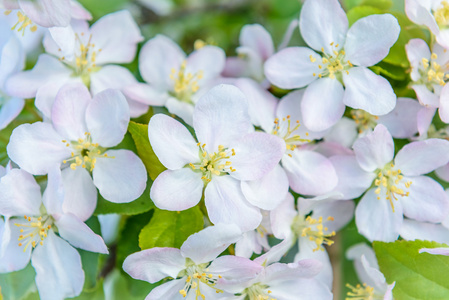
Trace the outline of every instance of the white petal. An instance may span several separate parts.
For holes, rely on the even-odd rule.
[[[362,109],[373,115],[383,115],[392,111],[396,103],[396,96],[389,82],[381,76],[375,74],[369,69],[362,67],[356,67],[348,70],[348,74],[343,72],[343,79],[345,86],[345,91],[343,101],[347,106],[357,109]]]
[[[288,192],[289,184],[287,176],[280,165],[276,165],[272,170],[259,180],[249,181],[242,181],[241,184],[242,192],[249,203],[265,210],[271,210],[277,207],[285,198]]]
[[[401,228],[400,233],[401,237],[407,240],[417,240],[415,239],[423,240],[427,240],[434,241],[438,243],[449,243],[449,229],[441,225],[442,224],[427,223],[415,221],[416,220],[405,219]]]
[[[186,127],[176,120],[168,116],[161,114],[155,114],[150,120],[148,127],[149,140],[153,149],[153,150],[163,165],[169,169],[174,170],[179,169],[190,163],[194,163],[199,161],[199,148],[196,142]]]
[[[104,147],[112,147],[121,142],[126,132],[130,118],[128,105],[126,99],[120,91],[116,90],[108,89],[94,96],[86,111],[86,121],[88,130],[92,137],[92,141],[99,144]]]
[[[398,98],[395,108],[389,113],[387,115],[379,116],[378,123],[382,124],[387,127],[387,128],[394,138],[407,138],[411,137],[418,132],[417,123],[417,118],[418,112],[422,107],[416,100],[409,98]]]
[[[217,152],[219,144],[228,147],[231,142],[244,136],[249,130],[251,126],[248,110],[247,100],[242,92],[234,86],[228,85],[220,85],[213,88],[200,99],[195,108],[193,119],[194,128],[199,142],[206,144],[205,149],[209,152]]]
[[[432,122],[434,116],[436,112],[436,108],[434,108],[422,107],[418,113],[417,120],[418,129],[420,137],[425,138],[427,137],[427,134],[430,126]]]
[[[169,112],[172,114],[176,115],[181,118],[184,122],[191,126],[193,126],[193,120],[194,106],[193,104],[182,101],[174,97],[168,97],[166,100],[165,105]]]
[[[241,230],[236,225],[230,224],[217,224],[214,226],[210,226],[188,237],[181,247],[181,253],[184,257],[192,259],[197,264],[206,263],[212,261],[220,255],[229,245],[234,243],[241,238],[242,234]]]
[[[431,57],[431,53],[429,47],[425,41],[421,39],[412,39],[405,45],[406,54],[412,68],[411,77],[413,81],[417,81],[420,77],[419,70],[422,63],[422,59],[424,58],[430,61]]]
[[[154,247],[156,248],[149,249],[134,253],[128,256],[123,263],[123,270],[135,279],[145,280],[151,283],[154,283],[166,277],[176,278],[180,271],[185,268],[185,258],[181,255],[181,251],[179,249],[171,248],[164,248]]]
[[[2,242],[2,247],[0,257],[0,273],[7,273],[17,271],[23,269],[29,264],[32,248],[30,245],[24,252],[24,246],[19,246],[18,238],[21,234],[20,231],[20,227],[13,224],[17,223],[21,223],[15,219],[11,219],[5,223],[2,218],[0,221],[0,239]],[[9,241],[5,241],[6,238]]]
[[[42,201],[45,207],[47,214],[51,215],[62,214],[62,203],[64,199],[64,191],[62,178],[61,174],[61,170],[59,166],[54,166],[49,172],[47,178],[47,186],[43,194]]]
[[[329,159],[318,153],[312,151],[299,149],[291,152],[292,157],[285,155],[282,160],[282,164],[288,176],[291,188],[298,193],[306,195],[320,195],[329,192],[335,188],[338,180],[337,175],[333,166]]]
[[[92,175],[94,184],[98,188],[100,193],[105,199],[115,203],[127,203],[136,199],[142,194],[146,187],[147,175],[145,167],[139,157],[133,152],[129,150],[124,150],[110,150],[106,151],[107,157],[98,157]]]
[[[420,25],[425,25],[430,29],[433,34],[437,34],[439,30],[436,21],[434,17],[431,13],[431,6],[430,8],[431,3],[430,1],[410,0],[405,0],[405,11],[409,19],[414,23]]]
[[[318,51],[324,48],[324,52],[329,54],[333,53],[333,50],[338,50],[343,47],[348,27],[348,20],[344,11],[337,0],[315,0],[305,2],[301,10],[300,19],[299,23],[301,34],[304,39],[309,46]],[[339,45],[339,47],[332,47],[331,44],[335,45]]]
[[[198,74],[200,71],[203,76],[198,82],[199,86],[204,86],[204,84],[218,77],[224,68],[226,56],[223,50],[219,47],[207,45],[193,52],[192,52],[187,59],[186,69],[185,72],[193,74]]]
[[[372,172],[378,168],[382,168],[393,159],[394,153],[394,145],[393,140],[389,132],[383,125],[379,124],[376,127],[373,132],[368,134],[364,137],[359,139],[354,143],[353,147],[356,158],[362,168],[363,169],[368,172]]]
[[[211,222],[215,224],[219,223],[230,224],[236,224],[243,232],[254,229],[259,226],[262,219],[262,216],[259,209],[249,204],[242,193],[239,182],[235,179],[229,176],[222,176],[218,177],[214,177],[205,190],[205,203]]]
[[[328,129],[339,121],[343,115],[346,106],[343,103],[344,90],[342,85],[338,80],[329,78],[323,78],[317,80],[308,86],[305,91],[301,105],[304,123],[306,127],[313,131],[322,131]]]
[[[20,7],[23,11],[26,16],[30,18],[33,22],[41,26],[46,27],[55,27],[53,26],[63,27],[68,26],[71,18],[70,13],[70,4],[69,0],[52,0],[30,1],[19,0]]]
[[[66,168],[61,172],[64,188],[64,199],[62,207],[65,213],[71,213],[77,216],[80,220],[85,221],[92,215],[96,207],[97,201],[97,190],[89,173],[86,169],[77,167],[75,171],[70,168]]]
[[[411,87],[415,92],[419,101],[420,104],[427,107],[436,108],[440,105],[440,98],[438,94],[431,91],[425,86],[427,85],[421,85],[413,84],[415,85],[411,85]],[[443,103],[444,107],[445,103]]]
[[[158,286],[151,290],[150,294],[144,300],[156,300],[163,299],[182,300],[186,300],[179,292],[179,290],[184,289],[186,277],[182,277],[184,278],[168,281]],[[193,292],[189,292],[187,296],[187,300],[193,300],[194,294]],[[173,277],[176,278],[176,276]]]
[[[399,37],[400,28],[397,19],[390,14],[384,14],[382,15],[371,15],[360,19],[354,23],[348,31],[344,47],[345,51],[345,59],[349,60],[352,64],[366,67],[371,66],[379,62],[386,57],[390,49]]]
[[[328,143],[338,144],[346,148],[351,148],[356,139],[358,135],[357,125],[354,120],[346,117],[342,117],[330,130],[325,132],[324,140]]]
[[[55,220],[55,223],[58,229],[59,235],[64,239],[77,248],[83,249],[87,251],[96,252],[105,254],[109,253],[105,244],[102,238],[98,235],[93,232],[88,226],[75,216],[69,212],[68,214],[64,214]]]
[[[282,50],[270,57],[266,62],[264,66],[264,71],[268,80],[275,85],[281,88],[287,89],[300,88],[305,86],[316,80],[317,77],[312,74],[320,74],[319,63],[317,62],[312,62],[311,57],[315,60],[320,61],[322,57],[310,49],[303,47],[290,47]]]
[[[71,151],[62,141],[63,139],[53,128],[51,124],[39,122],[31,124],[24,124],[16,128],[12,134],[7,149],[9,157],[23,169],[35,175],[43,175],[48,173],[52,166],[56,165],[60,165],[63,160],[70,157]]]
[[[38,245],[34,250],[31,258],[31,262],[36,272],[36,283],[41,299],[60,299],[73,297],[79,295],[82,290],[85,276],[82,267],[80,255],[76,250],[65,241],[55,235],[53,230],[49,230],[48,235],[45,239],[43,245]]]
[[[264,60],[268,59],[274,52],[274,46],[273,41],[270,34],[264,27],[259,24],[251,24],[243,26],[243,27],[240,33],[239,40],[240,45],[251,48],[257,52],[262,58]]]
[[[204,184],[202,178],[202,173],[194,172],[189,168],[182,168],[177,170],[166,170],[159,175],[154,182],[151,188],[150,197],[158,208],[175,211],[184,210],[194,206],[199,202],[202,196]]]
[[[131,99],[140,103],[156,106],[163,106],[166,102],[169,96],[169,94],[165,91],[161,91],[147,84],[141,83],[133,83],[135,84],[128,85],[122,89],[123,94],[128,98],[126,99]]]
[[[3,100],[5,101],[0,109],[0,130],[4,128],[19,115],[23,108],[26,102],[22,99],[16,98],[11,98],[9,99]]]
[[[359,232],[371,241],[376,240],[386,242],[391,242],[396,240],[399,234],[399,231],[402,225],[403,217],[402,206],[400,202],[394,202],[395,211],[394,213],[388,200],[382,198],[378,200],[374,188],[371,188],[364,196],[357,206],[355,213],[356,224]]]
[[[93,95],[100,93],[100,92],[109,88],[116,89],[121,89],[131,84],[136,84],[137,81],[131,72],[126,68],[120,66],[112,65],[108,65],[101,68],[98,72],[92,73],[90,85],[90,89]]]
[[[449,87],[444,86],[441,92],[439,106],[439,115],[442,121],[446,123],[449,123]]]

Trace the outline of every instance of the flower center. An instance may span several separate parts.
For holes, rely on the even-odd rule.
[[[315,242],[316,246],[313,250],[314,252],[320,250],[324,251],[322,244],[332,245],[334,242],[330,238],[336,235],[335,231],[329,232],[328,228],[323,226],[323,217],[321,216],[317,219],[307,216],[305,219],[301,216],[297,216],[294,221],[292,227],[294,232],[296,232],[298,236],[307,237],[311,241]],[[330,216],[326,219],[333,222],[334,218]]]
[[[261,283],[257,283],[246,289],[245,289],[244,293],[246,293],[247,297],[246,296],[245,300],[278,300],[269,296],[273,292],[269,290],[268,291],[269,286],[260,284]]]
[[[208,153],[205,149],[206,144],[198,143],[199,148],[199,152],[200,162],[194,164],[189,162],[189,166],[194,170],[199,170],[204,173],[202,178],[206,183],[212,180],[213,175],[220,175],[223,173],[229,173],[237,171],[232,167],[232,163],[229,159],[236,154],[234,149],[225,148],[222,144],[218,146],[218,152]]]
[[[437,23],[440,28],[445,28],[449,26],[449,5],[448,1],[443,1],[442,0],[441,5],[438,9],[433,12],[434,17]]]
[[[418,83],[425,84],[429,90],[434,91],[433,85],[438,85],[443,86],[446,84],[446,80],[449,79],[449,74],[446,74],[447,68],[447,64],[444,68],[435,61],[434,60],[438,58],[436,53],[432,53],[430,62],[427,58],[422,58],[422,69],[418,70],[421,77]]]
[[[25,31],[28,26],[30,26],[29,28],[31,32],[35,32],[37,30],[37,26],[35,25],[31,25],[33,24],[31,20],[24,14],[20,11],[18,11],[17,14],[18,21],[17,22],[11,29],[12,30],[16,30],[16,28],[18,32],[22,32],[22,37],[25,33]],[[11,12],[11,10],[9,10],[4,12],[5,15],[9,15]],[[18,29],[17,26],[18,26],[19,26]]]
[[[29,217],[25,215],[24,218],[27,222],[25,223],[15,223],[15,226],[21,227],[20,232],[21,234],[18,239],[19,243],[18,242],[19,247],[24,246],[24,253],[31,243],[32,248],[36,247],[38,242],[42,246],[44,240],[47,236],[47,232],[51,229],[53,222],[52,218],[50,216],[46,215],[38,217]]]
[[[379,297],[374,294],[374,288],[369,286],[368,285],[364,283],[363,285],[357,284],[355,287],[349,284],[346,284],[346,288],[347,286],[351,291],[347,293],[348,298],[345,299],[348,300],[366,300],[383,299],[383,297]]]
[[[170,77],[174,82],[174,96],[181,101],[193,104],[192,99],[192,95],[196,93],[199,89],[198,83],[203,77],[203,71],[200,71],[194,74],[190,73],[191,72],[186,72],[186,61],[184,60],[179,69],[177,73],[174,67],[171,71]]]
[[[300,123],[297,119],[293,128],[292,127],[290,115],[286,115],[288,116],[281,119],[277,118],[274,121],[274,127],[271,133],[281,138],[285,141],[287,150],[292,150],[296,149],[298,143],[306,142],[310,142],[310,140],[301,138],[299,134],[292,134],[300,127]],[[287,154],[291,157],[293,155]],[[305,134],[308,135],[308,133]]]
[[[310,56],[310,61],[313,63],[317,62],[319,69],[322,70],[318,75],[319,78],[328,77],[332,79],[336,78],[342,82],[341,74],[344,70],[349,75],[348,69],[354,66],[352,64],[349,60],[345,60],[345,51],[341,50],[337,51],[339,45],[333,42],[329,44],[334,48],[331,55],[324,52],[324,48],[321,47],[322,55],[321,63],[316,61],[318,60],[311,55]],[[317,74],[313,72],[313,76],[317,76]]]
[[[108,156],[107,153],[101,154],[106,150],[97,143],[92,143],[91,137],[90,133],[86,132],[85,135],[85,139],[80,138],[76,141],[68,142],[66,139],[61,141],[66,144],[67,147],[72,147],[73,151],[71,154],[71,158],[63,161],[64,164],[69,163],[72,170],[76,170],[77,167],[80,166],[89,170],[92,171],[95,167],[97,157],[116,158],[112,156]]]
[[[357,126],[359,134],[369,129],[372,129],[376,127],[379,118],[378,116],[374,116],[363,110],[358,109],[360,110],[352,110],[351,112],[351,116],[355,122]]]
[[[200,299],[205,300],[205,295],[201,291],[201,283],[215,290],[217,294],[219,293],[223,293],[223,290],[217,289],[215,286],[218,280],[222,278],[222,276],[209,273],[209,269],[205,268],[208,264],[204,264],[196,265],[191,265],[181,272],[181,277],[187,276],[185,285],[183,289],[179,290],[179,293],[185,298],[191,290],[195,290],[196,300]]]
[[[408,189],[412,183],[411,181],[405,182],[403,180],[403,176],[400,169],[394,169],[394,163],[389,163],[381,170],[379,170],[377,177],[374,181],[375,186],[377,186],[375,193],[379,195],[382,193],[382,195],[386,195],[386,199],[389,201],[394,213],[394,206],[393,199],[398,201],[397,196],[405,197],[409,195],[409,191],[405,192],[402,188],[398,187],[399,184],[404,185],[404,187]],[[379,196],[377,198],[379,200],[382,198]]]

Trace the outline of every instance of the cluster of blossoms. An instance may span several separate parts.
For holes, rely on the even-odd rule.
[[[30,261],[36,272],[35,282],[41,299],[64,299],[80,295],[86,278],[77,248],[108,255],[109,251],[102,237],[84,223],[94,215],[99,198],[122,205],[148,195],[157,209],[178,212],[200,206],[206,226],[188,237],[180,247],[152,247],[129,255],[120,267],[133,278],[160,284],[151,290],[146,299],[292,300],[333,298],[333,269],[328,252],[334,243],[334,236],[354,218],[357,230],[368,242],[423,239],[449,243],[449,196],[439,182],[427,174],[434,171],[441,180],[449,181],[449,131],[436,130],[432,122],[437,109],[442,122],[449,123],[449,11],[449,1],[406,0],[405,12],[412,22],[429,27],[433,42],[412,38],[404,48],[411,66],[409,91],[414,91],[417,99],[398,97],[389,81],[370,68],[383,60],[398,39],[402,27],[392,14],[376,14],[361,18],[350,26],[345,12],[337,0],[307,0],[277,50],[268,31],[258,23],[242,27],[237,57],[227,57],[223,48],[199,42],[189,56],[173,41],[162,34],[145,41],[138,55],[138,69],[143,82],[121,64],[133,62],[143,37],[129,10],[108,14],[89,26],[90,13],[75,0],[0,0],[0,130],[8,126],[20,113],[27,101],[32,101],[42,121],[15,126],[7,146],[8,164],[0,167],[0,273],[7,273],[24,269]],[[380,271],[372,248],[360,243],[347,250],[346,257],[354,261],[361,283],[349,286],[349,299],[393,299],[395,282],[388,283]],[[131,150],[122,146],[131,119],[147,115],[150,107],[159,107],[147,125],[148,142]],[[32,68],[24,70],[26,57],[38,42],[45,50]],[[152,164],[145,161],[149,154],[165,168],[153,181],[146,177],[152,174]],[[297,27],[306,45],[288,47],[290,38]],[[422,249],[429,253],[448,254],[444,249]],[[408,143],[395,149],[394,138]]]

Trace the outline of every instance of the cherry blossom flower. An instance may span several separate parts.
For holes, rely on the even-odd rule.
[[[387,56],[390,48],[397,40],[400,28],[396,19],[391,14],[373,15],[359,19],[348,30],[348,20],[342,8],[337,0],[310,0],[305,2],[302,9],[299,23],[302,36],[309,46],[322,54],[305,47],[293,47],[285,48],[268,59],[265,65],[265,74],[270,82],[277,86],[287,89],[294,89],[307,86],[302,103],[302,112],[305,124],[310,130],[321,131],[329,128],[340,120],[345,109],[345,105],[357,109],[362,109],[373,115],[383,115],[391,111],[395,107],[396,97],[391,86],[385,78],[375,74],[367,68],[377,63]]]
[[[246,199],[240,187],[240,181],[249,181],[261,178],[276,166],[284,152],[285,144],[281,139],[267,134],[253,131],[248,114],[247,101],[242,93],[236,87],[228,85],[220,85],[212,89],[199,100],[193,114],[193,126],[198,142],[194,139],[187,129],[179,122],[163,114],[158,114],[152,117],[148,125],[149,139],[155,153],[163,165],[168,168],[156,178],[151,188],[151,197],[158,208],[170,210],[185,210],[198,204],[204,192],[205,205],[212,223],[235,223],[244,231],[255,229],[260,223],[262,218],[259,208],[264,204]]]
[[[134,278],[154,283],[170,276],[172,279],[153,289],[147,297],[146,300],[167,299],[179,300],[184,299],[220,299],[229,294],[224,291],[221,286],[225,281],[240,280],[246,280],[253,277],[262,270],[262,266],[248,259],[230,255],[218,257],[229,245],[237,241],[241,236],[241,231],[234,225],[216,224],[190,236],[183,244],[180,249],[172,248],[161,248],[157,247],[145,250],[132,254],[126,258],[123,264],[123,269]]]
[[[44,40],[44,46],[48,54],[41,54],[33,69],[19,73],[11,77],[6,83],[6,89],[10,94],[18,97],[29,98],[36,97],[36,106],[47,118],[51,118],[51,110],[57,92],[64,84],[79,82],[84,83],[94,95],[108,88],[120,89],[126,85],[137,82],[128,69],[114,64],[131,62],[134,58],[137,49],[137,45],[143,38],[129,11],[120,11],[104,16],[89,28],[88,22],[79,20],[72,21],[71,26],[54,29],[51,35],[47,34]],[[142,114],[142,104],[146,112],[148,104],[130,103],[130,110],[134,116]],[[136,105],[137,112],[133,111]]]
[[[127,130],[129,119],[128,107],[124,96],[117,90],[106,90],[91,98],[88,89],[81,84],[65,85],[59,92],[53,106],[51,123],[38,122],[31,124],[23,124],[14,130],[7,148],[9,157],[23,169],[35,175],[46,175],[53,166],[62,167],[62,178],[66,192],[63,207],[64,211],[73,212],[80,212],[84,220],[88,218],[96,207],[97,192],[96,187],[104,198],[112,202],[123,203],[132,201],[142,194],[146,186],[147,177],[145,168],[139,157],[130,150],[108,150],[121,142]]]
[[[28,264],[30,260],[36,272],[36,283],[41,299],[63,299],[76,296],[81,293],[85,278],[82,268],[80,255],[72,246],[89,251],[107,254],[108,250],[101,237],[96,234],[74,214],[62,210],[63,191],[60,171],[57,167],[49,172],[47,187],[42,197],[39,186],[31,174],[19,169],[12,169],[0,179],[0,213],[5,219],[0,219],[0,272],[5,273],[21,270]]]

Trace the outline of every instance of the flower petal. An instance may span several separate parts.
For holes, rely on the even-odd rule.
[[[194,206],[201,200],[204,184],[202,178],[202,173],[193,172],[190,168],[182,168],[177,170],[167,170],[161,173],[156,179],[151,187],[150,196],[153,201],[158,208],[167,210],[176,211],[185,210]]]
[[[11,219],[6,221],[6,223],[0,218],[0,239],[2,242],[2,248],[0,256],[0,273],[7,273],[17,271],[23,269],[29,264],[32,248],[28,246],[24,252],[24,246],[19,246],[18,239],[21,234],[19,226],[15,226],[14,224],[19,223],[17,219]],[[4,240],[8,238],[8,241]],[[4,242],[8,242],[5,245]]]
[[[439,31],[438,26],[434,17],[431,13],[431,1],[409,0],[405,0],[405,10],[406,14],[411,21],[416,24],[420,25],[424,25],[428,27],[433,34],[437,34]]]
[[[378,123],[382,124],[387,127],[387,128],[394,138],[409,138],[418,132],[417,121],[418,117],[417,116],[419,111],[422,107],[416,100],[409,98],[398,98],[395,108],[389,113],[378,118]]]
[[[105,199],[115,203],[127,203],[136,199],[141,196],[146,187],[147,175],[145,167],[139,157],[133,151],[120,149],[121,150],[110,150],[106,151],[107,157],[98,157],[92,173],[93,181],[100,193]]]
[[[69,0],[46,0],[34,1],[18,0],[21,9],[27,17],[29,17],[32,21],[37,24],[44,27],[65,27],[69,25],[71,19],[70,10],[70,4]]]
[[[440,100],[441,102],[439,95],[436,94],[429,90],[426,85],[422,84],[413,84],[415,85],[411,85],[411,87],[415,92],[420,104],[424,106],[432,108],[437,108],[440,104]],[[445,103],[443,103],[444,107]]]
[[[198,81],[199,86],[205,86],[203,85],[213,79],[217,78],[223,70],[225,65],[226,56],[224,50],[218,47],[214,46],[207,45],[191,53],[187,59],[186,70],[185,72],[193,74],[197,74],[201,71],[202,77]]]
[[[23,108],[25,104],[25,103],[24,99],[15,98],[12,98],[4,100],[3,104],[0,110],[0,130],[5,128],[12,121],[19,115]]]
[[[156,88],[144,83],[136,83],[125,86],[122,90],[123,94],[129,99],[145,104],[155,106],[163,106],[166,102],[169,96],[168,92],[162,92],[156,89]]]
[[[396,18],[390,14],[383,14],[381,15],[371,15],[360,19],[354,23],[348,31],[344,47],[345,51],[345,59],[349,60],[352,64],[366,67],[374,65],[379,62],[388,55],[390,49],[399,37],[400,27]]]
[[[205,190],[205,203],[211,222],[215,224],[221,223],[228,224],[235,224],[243,231],[241,232],[252,230],[259,226],[262,219],[262,216],[259,209],[249,204],[241,191],[240,185],[238,181],[230,176],[221,176],[219,177],[214,177]]]
[[[412,68],[411,73],[411,77],[413,81],[418,81],[421,75],[419,73],[420,65],[422,65],[422,59],[424,58],[430,61],[431,57],[431,53],[429,47],[425,41],[421,39],[411,39],[405,46],[407,57],[409,61]]]
[[[375,74],[369,69],[362,67],[355,67],[348,70],[348,73],[343,73],[343,79],[345,86],[345,91],[343,101],[347,106],[357,109],[362,109],[373,115],[383,115],[392,111],[396,104],[396,96],[389,82],[381,76]]]
[[[343,102],[344,90],[342,85],[338,80],[329,78],[321,78],[312,83],[306,88],[301,105],[304,123],[306,127],[313,131],[322,131],[328,129],[339,121],[343,115],[345,108]]]
[[[115,146],[121,142],[127,130],[129,121],[130,120],[129,109],[126,99],[120,91],[116,90],[108,89],[94,96],[86,110],[86,121],[88,130],[92,137],[92,141],[99,144],[104,147],[111,147]]]
[[[333,50],[338,50],[343,47],[348,27],[348,20],[345,13],[340,4],[337,0],[315,0],[313,1],[306,1],[301,10],[299,24],[302,37],[310,47],[318,51],[323,51],[320,49],[324,48],[324,52],[329,54],[333,53]],[[331,45],[340,45],[334,47]]]
[[[131,72],[127,68],[119,66],[113,65],[107,65],[103,67],[97,72],[91,74],[90,90],[94,96],[100,92],[109,88],[116,89],[121,89],[129,85],[137,83],[137,81]]]
[[[427,223],[415,221],[416,220],[405,219],[400,231],[401,237],[407,240],[427,240],[434,241],[438,243],[449,243],[449,229],[441,225],[442,224]]]

